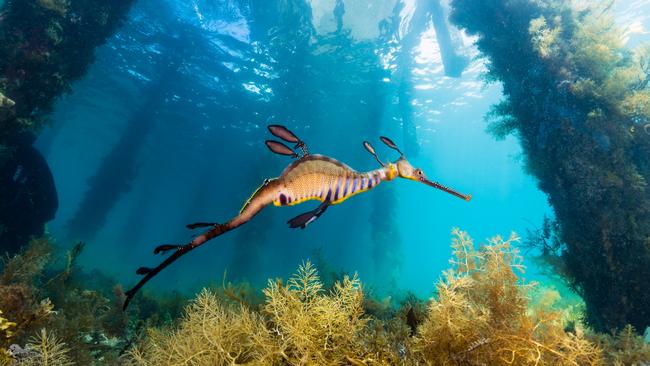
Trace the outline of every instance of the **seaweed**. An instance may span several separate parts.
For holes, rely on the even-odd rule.
[[[141,365],[153,365],[175,363],[189,363],[198,365],[247,364],[360,364],[387,362],[385,348],[374,349],[384,343],[369,335],[384,331],[368,327],[368,321],[363,315],[363,294],[358,276],[347,277],[336,283],[331,291],[326,294],[315,268],[309,261],[300,266],[297,273],[285,284],[279,280],[270,280],[265,290],[266,302],[260,310],[255,311],[245,305],[229,303],[213,292],[205,290],[187,307],[185,316],[176,329],[153,329],[139,346],[130,351],[130,362]]]
[[[12,328],[15,328],[17,324],[14,322],[9,321],[8,319],[1,317],[2,311],[0,311],[0,330],[5,334],[1,334],[6,338],[10,338],[13,334]]]
[[[315,267],[308,261],[299,267],[298,272],[285,285],[280,281],[270,281],[264,292],[267,298],[264,312],[271,320],[277,350],[272,352],[279,354],[286,362],[294,364],[302,362],[321,364],[328,362],[339,363],[349,359],[364,359],[363,351],[360,349],[358,335],[365,326],[367,320],[363,318],[363,295],[360,282],[356,274],[352,277],[345,276],[343,280],[336,283],[329,294],[323,294],[322,286]]]
[[[611,365],[642,365],[650,360],[650,347],[644,339],[638,336],[632,325],[627,325],[617,333],[612,335],[592,334],[591,338],[595,344],[602,348],[605,352],[606,364]]]
[[[52,248],[47,237],[32,240],[30,246],[24,249],[22,253],[9,257],[4,258],[2,265],[3,272],[0,276],[0,307],[6,315],[15,322],[12,339],[0,340],[0,346],[7,346],[9,341],[13,341],[17,339],[23,339],[29,329],[43,325],[53,314],[53,306],[48,297],[39,298],[37,286],[40,282],[44,268],[50,257]]]
[[[387,364],[418,365],[426,364],[445,365],[541,364],[548,365],[634,365],[650,361],[650,347],[630,326],[614,334],[599,334],[584,326],[581,303],[566,304],[556,290],[538,287],[521,279],[523,268],[514,235],[506,240],[496,237],[476,249],[466,232],[453,230],[451,266],[437,283],[434,297],[426,303],[409,293],[400,301],[370,299],[356,274],[344,275],[330,286],[325,286],[315,266],[309,261],[303,263],[289,280],[271,279],[262,291],[263,297],[248,283],[234,284],[223,279],[221,287],[202,291],[181,311],[186,299],[178,294],[163,297],[144,292],[127,314],[121,310],[124,294],[121,287],[96,272],[85,274],[74,263],[84,245],[78,244],[62,255],[56,256],[49,238],[37,238],[20,254],[7,259],[0,277],[0,307],[3,311],[0,321],[0,365],[26,365],[39,364],[60,365],[81,364],[167,365],[174,364],[210,365],[242,364],[259,365],[379,365]]]
[[[623,45],[622,31],[614,23],[609,2],[591,2],[578,9],[574,3],[556,0],[497,0],[483,1],[453,0],[451,20],[476,38],[476,44],[486,60],[486,81],[502,81],[504,98],[488,115],[488,130],[498,139],[514,133],[523,147],[527,171],[537,178],[541,190],[547,194],[558,225],[558,245],[547,247],[551,242],[539,241],[552,263],[573,289],[585,299],[587,323],[602,332],[621,330],[629,323],[640,331],[650,325],[650,249],[650,191],[646,188],[650,174],[650,141],[644,127],[650,120],[650,103],[648,46],[630,50]]]
[[[49,237],[36,238],[19,254],[5,258],[0,275],[0,307],[2,314],[0,321],[0,364],[11,364],[18,359],[19,365],[44,364],[44,356],[51,365],[65,364],[70,360],[83,365],[106,364],[117,360],[124,348],[128,347],[133,338],[139,337],[140,320],[131,321],[121,309],[124,297],[121,287],[114,285],[114,281],[102,278],[101,274],[93,273],[92,277],[84,274],[74,263],[83,249],[83,243],[74,244],[69,251],[58,257]],[[145,314],[141,319],[152,326],[163,324],[158,319]],[[161,300],[156,308],[162,315],[166,303]],[[144,297],[135,304],[148,299]],[[92,288],[93,284],[99,284],[96,288]],[[62,357],[52,357],[56,353]],[[67,350],[63,352],[62,343]],[[60,359],[57,364],[53,359]]]
[[[297,273],[285,283],[280,279],[270,280],[264,290],[265,304],[252,307],[223,293],[205,289],[186,307],[184,317],[175,325],[149,328],[145,336],[129,351],[122,361],[132,365],[190,364],[195,365],[257,364],[274,365],[373,365],[390,364],[413,365],[601,365],[610,364],[631,365],[649,361],[650,346],[630,328],[614,336],[595,333],[583,324],[580,304],[570,305],[562,304],[559,292],[522,281],[523,261],[515,245],[518,239],[514,234],[505,240],[498,236],[476,249],[467,233],[455,229],[453,233],[451,268],[444,272],[437,284],[435,296],[426,304],[413,296],[407,296],[398,308],[391,308],[390,303],[367,299],[357,275],[345,276],[326,291],[315,267],[308,261],[299,266]]]
[[[257,308],[263,305],[264,299],[256,289],[248,282],[243,282],[233,283],[229,281],[226,281],[227,271],[224,271],[221,287],[213,290],[219,297],[227,300],[235,304],[239,304],[251,308]]]
[[[519,364],[568,365],[602,365],[601,351],[582,335],[565,332],[561,312],[551,308],[555,294],[547,292],[544,296],[551,296],[532,307],[529,298],[534,283],[524,283],[516,273],[523,273],[522,258],[514,245],[519,239],[513,234],[506,241],[498,236],[476,250],[472,241],[465,232],[454,230],[452,268],[444,272],[436,287],[437,296],[429,305],[428,313],[416,336],[415,349],[430,364],[442,365],[467,364]]]
[[[19,359],[18,365],[22,366],[70,366],[74,364],[69,354],[70,350],[58,337],[43,328],[39,333],[30,339],[25,348],[25,356]]]
[[[2,262],[2,267],[3,271],[0,277],[0,284],[5,285],[20,283],[33,283],[37,282],[42,273],[46,264],[49,262],[53,249],[50,243],[50,238],[44,236],[32,240],[29,246],[22,251],[22,253],[9,257],[4,258]]]
[[[210,365],[231,364],[244,364],[254,358],[252,344],[256,341],[255,337],[264,336],[263,324],[255,313],[249,311],[243,306],[236,308],[228,306],[211,292],[204,290],[197,297],[186,309],[186,314],[178,328],[172,331],[164,329],[148,331],[145,344],[130,351],[130,355],[135,364],[145,365],[182,364]]]

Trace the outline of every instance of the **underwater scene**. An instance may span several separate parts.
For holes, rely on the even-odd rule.
[[[650,366],[650,0],[0,0],[0,365],[613,365]]]

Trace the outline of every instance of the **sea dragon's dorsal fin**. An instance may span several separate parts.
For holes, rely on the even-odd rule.
[[[295,134],[285,127],[281,125],[269,125],[268,129],[273,135],[282,139],[285,141],[296,144],[294,148],[300,148],[302,151],[304,156],[308,155],[308,150],[304,142],[298,138]]]
[[[376,153],[374,149],[371,144],[367,141],[363,141],[363,145],[366,150],[372,155],[374,156],[377,161],[382,167],[385,166],[384,163],[381,162]]]

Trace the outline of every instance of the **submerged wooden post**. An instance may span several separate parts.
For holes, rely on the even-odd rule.
[[[440,50],[442,61],[446,75],[452,77],[460,77],[465,68],[469,62],[467,57],[457,54],[451,38],[443,8],[442,7],[439,0],[429,0],[429,10],[431,14],[432,22],[436,33],[436,37]]]

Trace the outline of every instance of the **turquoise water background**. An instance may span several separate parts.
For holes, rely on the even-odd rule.
[[[398,155],[381,144],[378,135],[387,135],[406,151],[408,159],[433,179],[474,196],[469,203],[412,181],[397,180],[333,207],[305,230],[288,229],[286,220],[317,205],[314,201],[289,208],[269,207],[249,223],[184,257],[151,282],[150,288],[187,291],[209,283],[220,283],[225,270],[229,280],[247,280],[262,286],[268,278],[289,276],[303,259],[321,260],[334,270],[358,271],[362,280],[380,294],[408,289],[423,297],[430,296],[433,285],[450,259],[450,231],[454,226],[468,231],[478,243],[494,235],[538,229],[551,210],[533,178],[525,173],[516,137],[497,141],[485,131],[484,116],[500,98],[499,84],[486,85],[480,78],[484,66],[469,38],[451,26],[450,31],[456,52],[471,61],[459,79],[445,76],[434,28],[430,22],[418,20],[422,11],[419,1],[343,1],[345,11],[337,20],[336,1],[177,1],[140,0],[116,35],[98,51],[96,61],[86,78],[74,85],[72,93],[59,101],[49,127],[37,142],[53,169],[60,199],[60,209],[48,228],[63,247],[83,239],[87,244],[81,263],[115,276],[127,286],[136,282],[135,268],[160,262],[151,252],[157,244],[188,242],[191,233],[183,225],[197,221],[224,222],[234,216],[251,193],[266,178],[277,176],[291,159],[270,153],[262,142],[269,137],[265,126],[273,122],[288,126],[307,143],[311,152],[331,156],[359,170],[376,169],[376,161],[362,149],[361,141],[371,140],[382,159],[396,160]],[[648,38],[650,6],[646,1],[622,1],[616,3],[617,22],[628,29],[629,45]],[[94,214],[105,211],[92,231],[83,224]],[[101,186],[91,179],[104,166]],[[526,278],[540,278],[533,264]],[[105,157],[112,152],[114,159],[107,165]],[[89,197],[87,193],[94,184],[97,190]]]

